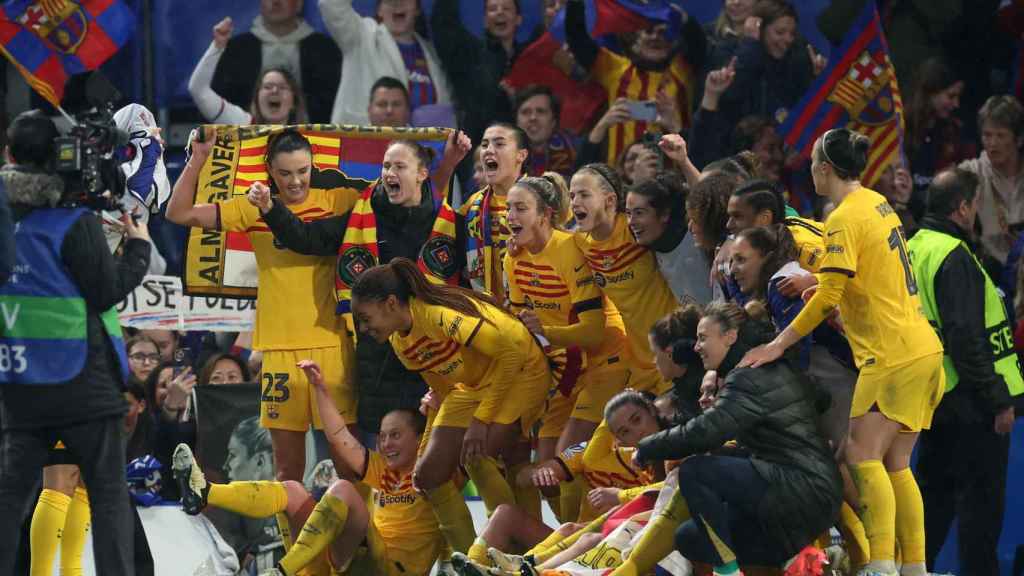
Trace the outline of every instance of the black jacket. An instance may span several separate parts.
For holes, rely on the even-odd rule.
[[[3,181],[0,179],[0,284],[6,283],[10,275],[14,265],[16,256],[14,238],[14,224],[9,203]]]
[[[431,28],[434,32],[432,39],[438,56],[452,87],[457,106],[459,126],[474,142],[478,142],[489,123],[502,121],[515,123],[515,116],[508,95],[500,86],[501,81],[524,46],[517,43],[512,54],[508,53],[500,42],[484,30],[482,39],[465,28],[460,18],[460,4],[458,0],[436,0],[431,15]]]
[[[734,82],[722,96],[720,106],[728,120],[727,125],[733,126],[746,115],[759,115],[780,123],[784,118],[777,115],[780,109],[789,110],[798,103],[814,80],[813,65],[807,52],[807,42],[800,38],[792,44],[781,60],[777,60],[768,55],[760,41],[746,39],[741,42],[736,55],[736,72]]]
[[[88,212],[70,227],[61,247],[61,256],[69,275],[78,287],[87,305],[87,328],[88,358],[82,372],[71,381],[49,385],[0,385],[0,419],[5,429],[36,429],[66,426],[86,421],[125,414],[128,406],[123,394],[126,388],[117,357],[103,327],[100,314],[119,303],[140,284],[148,269],[150,254],[149,242],[137,239],[129,240],[124,244],[124,254],[116,259],[110,252],[98,217]],[[11,166],[0,169],[0,177],[6,185],[15,221],[19,221],[34,210],[50,208],[62,194],[63,182],[54,175],[23,172]]]
[[[368,337],[356,337],[356,375],[359,402],[358,425],[364,431],[375,433],[379,430],[380,421],[387,412],[399,408],[417,409],[421,398],[426,390],[426,385],[420,376],[407,370],[394,353],[390,343],[379,343]],[[434,202],[426,190],[420,205],[414,208],[397,207],[389,203],[383,189],[379,187],[372,194],[371,203],[376,221],[380,263],[386,263],[396,257],[405,257],[415,261],[432,230],[435,218]],[[263,217],[278,241],[287,248],[303,254],[324,255],[336,255],[343,241],[348,215],[340,216],[304,223],[276,199],[273,209]],[[455,251],[461,256],[466,251],[461,247]],[[464,241],[457,239],[457,244],[463,245]],[[461,231],[465,226],[456,226]]]
[[[643,461],[677,459],[718,449],[727,441],[734,439],[749,452],[754,467],[771,486],[763,502],[760,517],[766,529],[782,535],[794,549],[798,549],[819,535],[833,523],[841,503],[842,481],[828,444],[818,431],[814,388],[810,381],[796,373],[786,361],[777,361],[758,368],[733,369],[747,348],[737,344],[732,347],[719,369],[719,373],[726,373],[725,382],[712,408],[683,424],[644,439],[639,445],[637,457]]]
[[[342,55],[339,49],[332,39],[317,31],[299,42],[300,63],[299,80],[303,88],[309,120],[313,122],[329,123],[336,93],[340,84]],[[230,39],[218,63],[211,85],[213,90],[227,100],[248,110],[251,102],[255,85],[262,71],[262,45],[260,40],[249,31]]]
[[[960,378],[960,384],[944,396],[934,417],[940,420],[954,418],[974,422],[988,422],[999,412],[1014,403],[1004,379],[995,372],[985,324],[985,288],[984,277],[971,253],[973,249],[971,240],[957,224],[945,218],[928,215],[921,221],[921,228],[948,234],[964,241],[969,248],[959,246],[949,253],[934,277],[935,304],[942,321],[942,337],[945,349],[951,358]]]

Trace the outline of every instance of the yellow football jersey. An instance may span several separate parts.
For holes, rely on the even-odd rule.
[[[795,217],[790,217],[785,219],[786,226],[793,237],[797,248],[797,258],[802,268],[813,273],[818,272],[825,250],[825,244],[823,234],[824,224],[813,220]]]
[[[411,371],[422,373],[433,388],[435,383],[449,389],[457,385],[468,390],[483,390],[492,385],[497,385],[507,388],[517,378],[524,363],[523,355],[536,354],[546,366],[543,354],[523,324],[495,307],[478,301],[474,301],[484,318],[479,318],[462,314],[450,308],[425,303],[412,296],[409,301],[413,324],[408,334],[393,333],[390,339],[400,361]],[[484,400],[474,417],[489,423],[500,407],[495,402]]]
[[[653,482],[653,475],[650,470],[633,468],[630,464],[635,449],[616,446],[607,428],[600,427],[590,442],[584,442],[568,447],[555,458],[569,475],[571,479],[582,474],[586,491],[596,488],[612,488],[625,489],[648,485]],[[577,521],[584,522],[589,521],[597,516],[585,496],[581,501],[580,515]],[[602,430],[607,431],[607,438],[598,437]]]
[[[840,314],[859,369],[893,366],[942,351],[942,345],[923,314],[900,220],[884,197],[876,192],[863,187],[847,195],[825,223],[826,251],[819,271],[841,273],[849,277],[839,304]]]
[[[372,510],[372,520],[387,548],[387,555],[390,560],[400,562],[409,574],[428,574],[432,565],[440,554],[444,541],[431,505],[413,487],[411,470],[403,474],[389,469],[383,457],[377,451],[368,451],[366,472],[363,479],[364,483],[374,488],[374,506]]]
[[[579,314],[593,310],[603,310],[605,318],[604,336],[600,345],[592,349],[586,349],[588,367],[598,367],[620,354],[625,344],[625,328],[620,314],[594,283],[594,275],[570,233],[555,229],[544,249],[536,255],[522,249],[516,256],[506,255],[504,268],[508,278],[509,298],[514,309],[528,308],[533,310],[546,328],[545,333],[553,345],[566,346],[572,342],[561,342],[556,329],[579,323]]]
[[[637,244],[627,224],[625,215],[617,214],[611,237],[601,241],[594,240],[590,234],[576,233],[574,237],[576,244],[582,251],[589,266],[594,273],[594,282],[612,302],[621,314],[626,330],[631,360],[638,367],[653,369],[654,360],[648,344],[648,333],[655,322],[677,308],[678,304],[670,288],[658,269],[655,257],[648,249]]]
[[[244,232],[252,247],[258,267],[258,295],[253,347],[258,350],[290,350],[339,346],[343,324],[335,313],[336,301],[334,290],[335,258],[301,255],[276,245],[273,234],[263,220],[258,208],[250,204],[243,195],[217,204],[219,228],[224,231]],[[297,216],[307,222],[346,213],[351,210],[358,196],[358,191],[346,188],[329,190],[311,188],[305,202],[286,206]]]

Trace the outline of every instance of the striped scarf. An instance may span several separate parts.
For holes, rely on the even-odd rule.
[[[372,194],[378,185],[379,180],[366,188],[353,207],[338,255],[335,283],[335,290],[338,303],[336,312],[345,316],[349,329],[353,329],[351,315],[351,288],[360,274],[379,263],[379,251],[377,240],[376,220],[371,203]],[[454,212],[445,200],[434,199],[436,218],[431,232],[419,253],[417,265],[429,280],[438,283],[458,284],[459,279],[458,260],[456,256],[456,220]]]
[[[495,273],[492,269],[494,263],[492,229],[490,204],[492,192],[489,187],[482,194],[478,196],[468,208],[465,219],[467,242],[467,252],[466,259],[468,276],[474,290],[483,291],[494,294],[493,278]]]

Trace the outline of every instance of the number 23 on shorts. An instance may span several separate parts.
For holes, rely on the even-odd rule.
[[[261,373],[261,381],[263,385],[261,399],[265,402],[271,402],[282,403],[287,401],[290,396],[290,392],[288,387],[289,373]]]

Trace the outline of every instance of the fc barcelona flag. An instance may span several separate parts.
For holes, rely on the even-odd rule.
[[[828,65],[797,106],[792,109],[780,129],[786,142],[806,157],[810,156],[814,142],[822,134],[831,128],[846,127],[868,136],[871,141],[867,166],[861,179],[867,187],[873,185],[884,170],[901,154],[904,126],[903,107],[894,68],[890,60],[888,46],[881,25],[875,2],[868,2],[839,47],[833,54]]]
[[[26,79],[32,88],[55,106],[60,106],[66,80],[72,75],[96,69],[114,54],[133,35],[136,20],[133,12],[119,0],[6,0],[0,9],[0,49]]]

